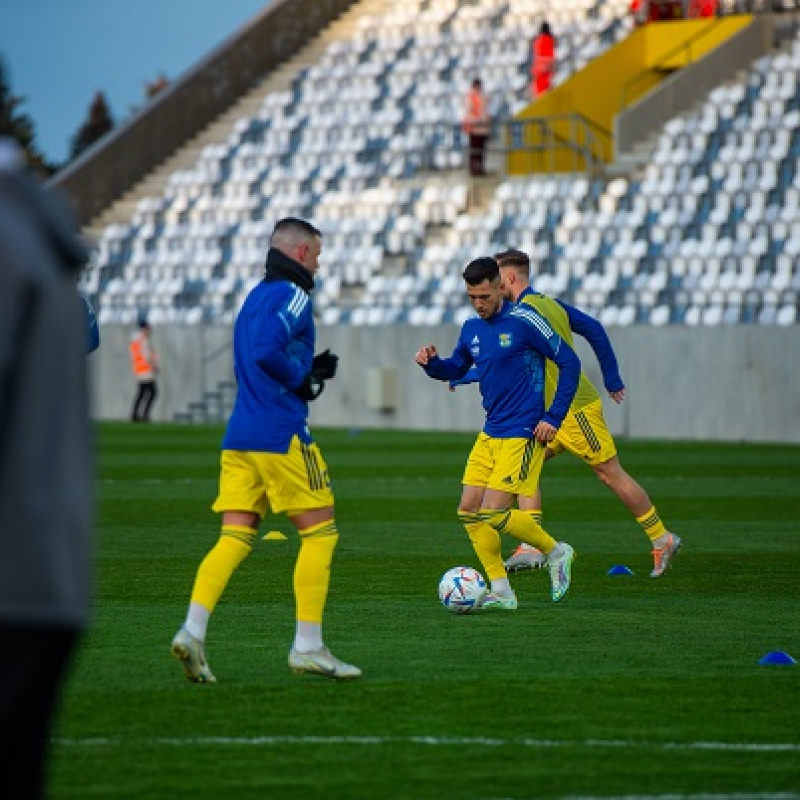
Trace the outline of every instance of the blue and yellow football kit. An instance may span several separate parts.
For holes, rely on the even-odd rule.
[[[498,313],[488,319],[472,318],[464,323],[456,346],[450,358],[433,357],[423,368],[430,377],[445,381],[459,380],[475,365],[486,416],[484,426],[469,456],[462,481],[463,485],[490,489],[510,495],[525,493],[535,494],[544,458],[544,446],[533,438],[537,423],[543,420],[558,428],[567,413],[578,385],[580,362],[571,349],[536,310],[504,303]],[[557,544],[531,516],[512,508],[486,508],[475,512],[459,509],[459,518],[467,531],[487,576],[493,581],[505,578],[506,572],[501,559],[499,533],[507,533],[549,554]],[[545,405],[545,363],[549,358],[559,366],[559,377],[551,402]]]
[[[284,280],[261,282],[248,296],[237,318],[234,329],[234,366],[238,389],[235,403],[222,443],[220,490],[212,509],[216,511],[251,511],[263,517],[268,510],[278,513],[331,506],[333,501],[327,467],[307,425],[308,403],[294,392],[311,369],[315,340],[315,329],[309,295],[300,286]]]
[[[616,446],[604,419],[600,395],[585,373],[581,371],[575,396],[554,440],[547,447],[557,454],[566,450],[590,465],[601,464],[616,455]],[[625,388],[619,372],[618,363],[609,339],[603,327],[597,320],[574,307],[526,288],[519,297],[517,304],[524,304],[538,311],[562,339],[573,347],[573,332],[583,336],[591,345],[602,371],[605,388],[610,392]],[[551,360],[545,363],[545,402],[552,402],[558,382],[558,365]],[[450,382],[455,386],[477,381],[477,371],[470,371],[462,379]]]
[[[268,257],[266,279],[256,286],[245,300],[234,327],[234,366],[238,389],[235,404],[223,438],[218,495],[212,507],[215,512],[247,512],[262,520],[267,513],[286,513],[291,517],[306,511],[333,507],[334,500],[326,464],[307,426],[308,403],[295,392],[311,370],[315,343],[315,330],[310,297],[310,277],[300,272],[300,265],[272,248]],[[339,535],[332,518],[298,530],[301,540],[294,576],[297,620],[320,623],[327,593],[331,560]],[[192,594],[192,601],[212,611],[233,572],[252,550],[258,531],[253,527],[223,523],[220,539],[200,565]]]
[[[600,395],[585,373],[581,371],[578,388],[568,413],[554,440],[547,446],[556,454],[566,450],[590,465],[602,464],[616,455],[616,446],[604,419]],[[563,340],[573,346],[573,331],[584,337],[592,347],[602,371],[605,388],[610,392],[625,388],[619,372],[617,360],[609,339],[603,327],[597,320],[574,307],[526,288],[516,302],[532,307],[542,314]],[[545,378],[545,398],[552,398],[558,381],[558,367],[551,362],[547,362]]]

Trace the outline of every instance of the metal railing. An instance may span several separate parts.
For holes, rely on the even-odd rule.
[[[595,174],[602,170],[612,151],[612,133],[579,113],[542,116],[523,119],[507,118],[494,121],[484,152],[484,160],[492,173],[506,174],[509,157],[521,160],[514,171],[547,172],[584,172]],[[372,165],[378,174],[396,177],[407,177],[427,173],[467,169],[470,155],[468,139],[458,124],[442,122],[438,123],[409,123],[402,128],[400,137],[370,143],[356,154],[357,163]]]
[[[596,174],[602,171],[607,160],[606,154],[611,152],[612,138],[611,132],[579,113],[572,113],[508,120],[503,123],[505,155],[520,155],[522,164],[527,166],[529,172],[582,172]]]

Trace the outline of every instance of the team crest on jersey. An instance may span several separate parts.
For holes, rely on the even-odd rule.
[[[479,338],[476,334],[473,338],[470,344],[470,351],[473,357],[473,358],[477,358],[480,352]]]
[[[499,343],[500,347],[506,348],[511,346],[513,342],[513,335],[510,333],[499,333]]]

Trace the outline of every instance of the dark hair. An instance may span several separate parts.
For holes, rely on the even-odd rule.
[[[495,254],[494,258],[498,263],[502,267],[508,266],[523,269],[530,271],[530,259],[528,255],[521,250],[513,249],[508,250]]]
[[[321,237],[321,232],[309,222],[300,218],[286,217],[276,222],[272,235],[273,236],[277,233],[284,231],[289,231],[293,230],[297,232],[302,232],[311,237]]]
[[[552,36],[552,32],[549,23],[545,21],[543,21],[540,28],[540,35],[545,35]]]
[[[463,278],[468,285],[475,286],[485,281],[494,282],[500,279],[500,271],[497,261],[491,257],[483,257],[474,260],[468,264],[463,273]]]

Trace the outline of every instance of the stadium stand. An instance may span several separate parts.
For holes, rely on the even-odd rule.
[[[795,37],[713,91],[696,108],[669,121],[657,137],[645,168],[632,174],[504,176],[502,159],[494,158],[495,177],[472,182],[466,174],[460,119],[463,90],[477,73],[482,77],[496,122],[511,117],[527,105],[531,41],[545,12],[558,38],[559,60],[556,86],[631,32],[627,1],[566,0],[555,9],[538,0],[410,0],[401,4],[374,2],[355,5],[346,37],[332,38],[314,61],[297,68],[279,88],[265,92],[252,113],[235,118],[219,141],[206,143],[195,160],[171,172],[162,191],[140,198],[129,218],[104,225],[97,233],[96,253],[81,288],[94,299],[102,323],[131,323],[144,311],[154,323],[229,323],[246,293],[260,275],[269,232],[278,217],[295,214],[313,219],[327,235],[316,301],[324,324],[382,325],[460,322],[471,310],[463,305],[457,275],[473,256],[515,245],[529,251],[540,265],[536,286],[598,315],[606,325],[796,325],[800,292],[800,226],[796,212],[800,203],[800,37]]]

